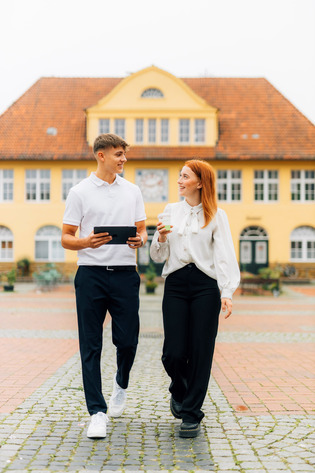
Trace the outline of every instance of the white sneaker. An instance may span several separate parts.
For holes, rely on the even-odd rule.
[[[91,416],[91,420],[87,431],[87,437],[90,438],[105,438],[106,436],[106,432],[107,422],[109,421],[108,417],[105,413],[101,412],[97,412],[99,413],[94,414]]]
[[[126,403],[127,394],[125,389],[121,388],[116,381],[116,374],[114,375],[113,386],[113,391],[111,397],[109,401],[109,416],[114,417],[120,417],[125,409]]]

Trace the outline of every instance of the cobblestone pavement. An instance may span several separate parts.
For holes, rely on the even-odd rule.
[[[314,313],[315,291],[289,290],[279,298],[236,296],[234,314],[229,321],[221,320],[210,387],[204,405],[205,416],[200,436],[196,439],[180,439],[178,435],[179,421],[173,418],[169,411],[168,379],[160,361],[162,342],[161,305],[161,286],[156,296],[141,295],[141,333],[136,360],[131,375],[127,409],[121,418],[109,421],[107,439],[92,441],[85,436],[89,420],[84,401],[77,338],[73,292],[68,289],[42,294],[22,289],[15,294],[0,294],[0,336],[1,340],[0,397],[0,472],[38,473],[59,471],[87,473],[96,471],[117,472],[205,471],[250,473],[301,472],[315,471],[315,421],[312,415],[314,407]],[[115,352],[111,341],[110,324],[104,329],[104,345],[102,361],[104,394],[107,400],[111,393],[113,375],[115,371]]]

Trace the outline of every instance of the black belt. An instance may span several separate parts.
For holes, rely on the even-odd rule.
[[[123,266],[104,266],[105,269],[109,271],[134,271],[136,270],[136,266],[130,266],[124,265],[126,266],[121,265]]]

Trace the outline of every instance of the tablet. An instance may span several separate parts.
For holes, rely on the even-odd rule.
[[[129,237],[135,237],[137,228],[136,226],[97,226],[95,227],[94,228],[94,234],[108,232],[111,237],[112,235],[112,240],[107,243],[107,245],[114,244],[125,244]]]

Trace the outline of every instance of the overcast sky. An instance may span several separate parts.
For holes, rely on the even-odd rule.
[[[0,65],[1,71],[0,114],[22,95],[35,81],[44,76],[71,77],[123,77],[153,64],[179,77],[265,77],[306,116],[315,124],[315,0],[75,0],[0,0]]]

